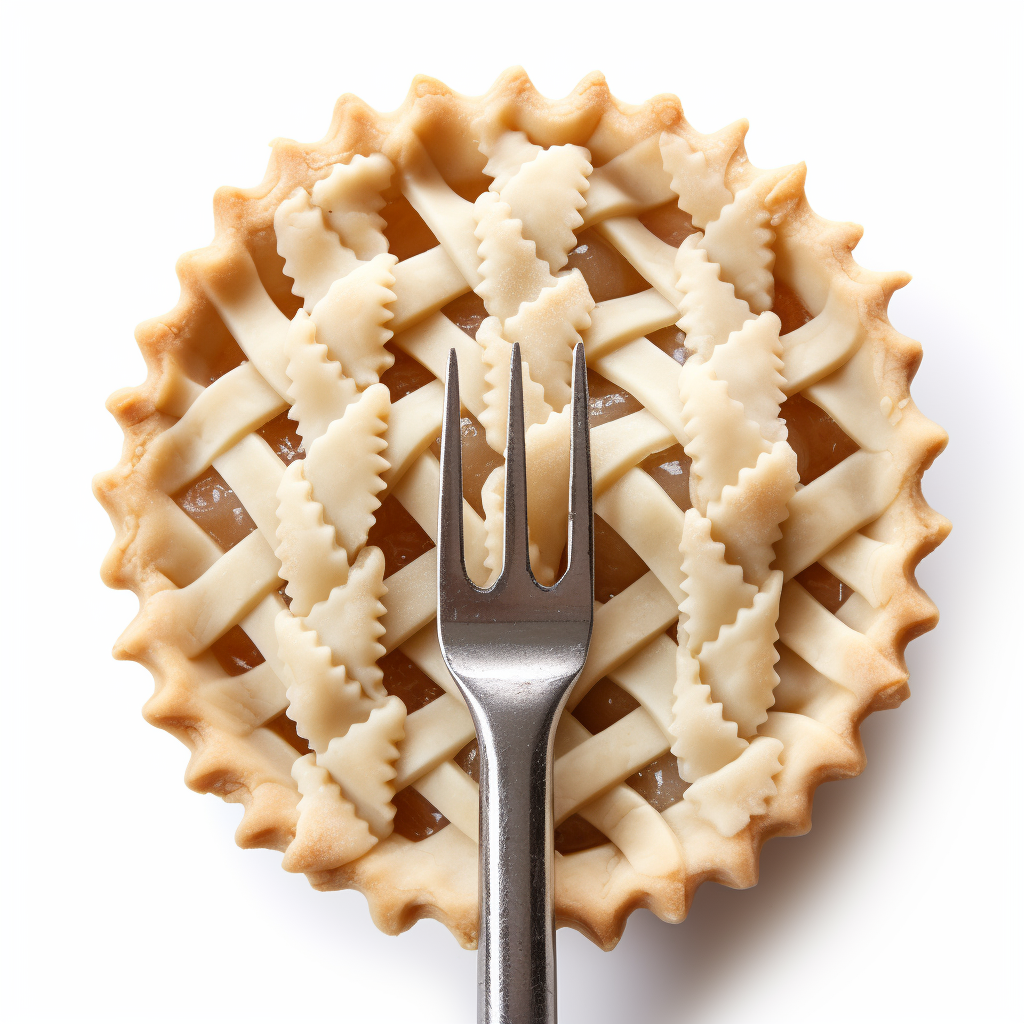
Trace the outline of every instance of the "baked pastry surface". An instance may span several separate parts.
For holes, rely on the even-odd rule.
[[[886,302],[907,276],[864,271],[851,257],[861,230],[817,218],[803,195],[804,166],[761,172],[746,160],[742,122],[706,137],[689,127],[674,96],[627,108],[593,75],[562,102],[541,98],[521,71],[508,72],[483,98],[466,98],[421,77],[398,112],[381,115],[350,96],[339,101],[328,136],[311,146],[279,140],[261,186],[217,192],[214,244],[179,260],[180,304],[136,333],[149,370],[146,382],[109,400],[126,436],[123,461],[95,484],[118,534],[102,570],[107,584],[137,592],[141,609],[115,650],[150,667],[157,685],[144,713],[191,747],[187,784],[244,805],[238,844],[276,848],[318,888],[359,887],[379,928],[396,933],[424,915],[439,918],[467,946],[476,941],[476,801],[473,726],[439,655],[434,627],[436,510],[443,367],[451,346],[459,352],[464,410],[466,562],[482,584],[500,569],[503,420],[511,342],[524,348],[532,561],[541,583],[557,579],[566,537],[569,354],[582,337],[590,370],[598,578],[594,646],[556,738],[557,917],[610,948],[637,905],[678,922],[701,881],[753,885],[762,841],[807,830],[816,785],[861,771],[860,720],[907,697],[904,645],[936,622],[936,610],[914,581],[914,566],[949,530],[920,494],[921,474],[946,441],[908,395],[921,350],[888,324]]]

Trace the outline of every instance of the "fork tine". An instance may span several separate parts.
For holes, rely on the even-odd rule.
[[[505,578],[513,568],[518,572],[524,567],[530,572],[527,512],[527,493],[525,435],[523,403],[522,363],[519,343],[514,343],[511,356],[505,473],[504,523],[504,556],[501,577]]]
[[[593,594],[593,523],[589,423],[589,397],[584,346],[580,341],[574,349],[572,384],[572,423],[570,457],[570,493],[568,546],[569,554],[566,576],[573,580],[583,581],[589,578],[589,595]]]
[[[452,348],[448,359],[445,390],[445,405],[441,444],[441,479],[439,499],[437,546],[439,582],[458,591],[457,583],[468,578],[465,568],[463,544],[461,426],[461,405],[456,350]]]

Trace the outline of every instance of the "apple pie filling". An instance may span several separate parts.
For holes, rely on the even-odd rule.
[[[780,407],[803,485],[812,482],[858,448],[824,411],[797,393]],[[177,503],[222,549],[230,549],[256,526],[225,480],[212,467],[174,498]],[[645,291],[651,285],[593,229],[580,232],[565,269],[580,269],[596,302]],[[388,496],[379,508],[367,543],[382,549],[386,579],[433,547],[431,540],[396,498]],[[595,600],[605,603],[642,577],[649,567],[605,521],[595,516]],[[378,661],[388,693],[399,697],[411,714],[445,692],[397,649]],[[482,515],[481,486],[502,458],[487,444],[483,427],[472,415],[462,418],[464,492],[468,503]],[[596,683],[571,712],[590,733],[601,732],[640,706],[636,700],[607,677]],[[403,260],[435,246],[437,240],[401,194],[382,209],[391,252]],[[688,785],[680,778],[677,758],[669,752],[625,781],[659,811],[680,800]],[[413,841],[421,840],[447,826],[447,819],[411,786],[395,794],[395,831]],[[682,510],[690,508],[689,459],[678,444],[648,457],[640,465]],[[589,369],[591,427],[640,411],[642,406],[631,394]],[[235,625],[209,648],[227,675],[238,675],[263,663],[263,657],[241,627]],[[432,381],[435,376],[391,342],[388,346],[395,362],[382,376],[394,402]],[[695,230],[688,215],[672,203],[652,209],[639,220],[662,240],[676,247]],[[798,580],[827,610],[835,612],[849,595],[849,589],[818,563],[800,573]],[[281,413],[257,431],[286,464],[305,455],[289,414]],[[565,854],[602,844],[606,837],[577,813],[556,829],[556,849]],[[443,308],[444,315],[472,337],[487,315],[481,298],[469,291]],[[777,281],[775,307],[785,334],[807,322],[811,316],[790,290]],[[198,375],[212,381],[245,358],[220,324],[220,347]],[[681,364],[686,360],[685,334],[674,326],[651,333],[648,339]],[[292,316],[299,306],[282,271],[269,291],[285,315]],[[267,725],[304,755],[310,750],[285,713]],[[456,755],[455,762],[474,779],[479,779],[479,754],[474,740]],[[265,267],[282,262],[268,252]],[[439,437],[432,448],[439,455]]]

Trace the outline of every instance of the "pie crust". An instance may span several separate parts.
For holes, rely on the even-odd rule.
[[[522,70],[510,70],[482,98],[464,98],[433,79],[418,77],[400,110],[381,115],[350,95],[339,100],[328,136],[311,146],[278,140],[260,186],[217,191],[214,243],[179,260],[182,297],[173,311],[137,329],[149,376],[107,403],[126,433],[123,460],[94,484],[117,533],[102,570],[106,584],[136,592],[141,608],[114,651],[149,667],[157,684],[144,715],[191,748],[187,785],[244,806],[237,843],[276,849],[318,889],[359,888],[379,928],[395,934],[425,915],[442,921],[466,947],[477,935],[476,786],[467,768],[473,725],[439,657],[434,627],[434,550],[383,551],[392,516],[412,520],[429,539],[436,533],[439,423],[447,350],[457,348],[468,424],[496,463],[466,488],[467,565],[480,583],[500,569],[503,421],[511,342],[524,351],[532,555],[539,580],[554,581],[564,547],[569,358],[582,337],[589,367],[632,412],[599,418],[592,431],[595,514],[643,571],[597,605],[592,651],[556,738],[555,818],[598,836],[556,855],[556,917],[610,949],[636,906],[678,922],[704,879],[740,888],[756,882],[759,846],[770,836],[806,832],[815,787],[862,771],[861,719],[908,696],[905,643],[935,624],[938,612],[914,580],[915,564],[944,538],[949,524],[923,501],[920,475],[945,444],[945,434],[918,411],[908,392],[922,349],[888,324],[887,300],[909,277],[863,270],[851,257],[861,229],[815,216],[803,193],[804,165],[762,172],[747,161],[742,121],[708,137],[693,131],[672,95],[633,108],[616,101],[596,73],[560,102],[540,97]],[[612,246],[644,281],[607,299],[587,285],[585,231],[592,247]],[[412,839],[394,826],[403,792],[449,822]],[[193,506],[233,497],[239,535],[219,544]],[[230,666],[218,645],[241,629],[264,660]],[[386,659],[398,658],[434,690],[411,701]],[[587,729],[584,702],[611,704],[628,699],[605,728]],[[683,453],[660,474],[650,460],[681,445]],[[689,486],[672,488],[671,474],[689,462]]]

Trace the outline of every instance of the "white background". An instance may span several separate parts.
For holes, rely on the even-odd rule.
[[[2,1006],[9,1021],[278,1021],[288,1019],[472,1022],[475,958],[432,921],[394,939],[377,932],[358,893],[320,894],[279,868],[280,855],[232,845],[240,810],[184,788],[185,748],[139,716],[152,684],[143,668],[110,660],[110,646],[137,609],[133,595],[104,590],[97,569],[113,532],[90,492],[90,476],[118,461],[121,435],[102,403],[113,389],[142,380],[144,366],[131,338],[135,324],[175,304],[175,257],[210,240],[214,187],[260,181],[274,136],[314,140],[326,131],[336,96],[351,90],[381,110],[399,105],[415,72],[431,73],[461,92],[480,94],[507,65],[524,64],[542,93],[560,97],[594,67],[627,102],[671,90],[700,131],[749,117],[748,153],[762,168],[806,159],[810,202],[824,216],[866,224],[857,259],[872,269],[910,269],[916,279],[891,302],[892,323],[926,347],[914,399],[952,438],[925,482],[926,497],[955,523],[952,535],[918,574],[944,614],[939,629],[909,647],[913,699],[866,722],[867,772],[818,791],[811,834],[767,844],[758,887],[741,893],[710,884],[699,891],[689,921],[674,927],[635,913],[617,950],[605,954],[571,931],[558,935],[562,1024],[959,1020],[1020,1020],[1011,998],[1019,965],[1020,718],[1021,155],[1017,25],[1009,5],[862,3],[511,3],[197,4],[9,4],[3,34],[2,344],[7,446],[4,469],[3,940]]]

